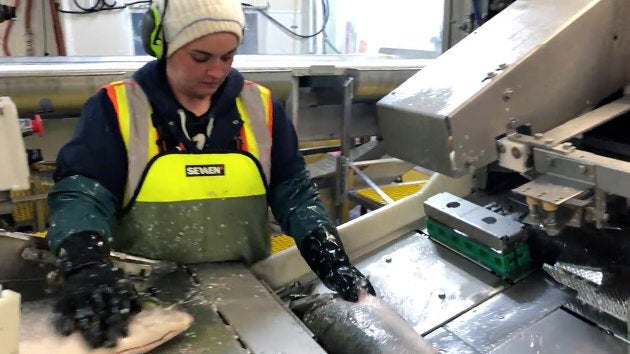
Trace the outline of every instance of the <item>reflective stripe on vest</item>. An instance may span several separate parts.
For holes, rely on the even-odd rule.
[[[152,109],[144,92],[138,83],[133,80],[128,79],[109,84],[104,87],[117,113],[119,128],[127,150],[128,164],[128,174],[123,205],[127,205],[141,178],[147,162],[159,152],[157,142],[158,136],[157,131],[153,126],[151,117]],[[129,141],[136,142],[130,146]]]
[[[116,111],[122,137],[127,148],[128,162],[128,176],[123,205],[127,206],[134,194],[142,177],[147,163],[159,152],[157,144],[158,134],[152,123],[152,110],[146,95],[140,86],[133,79],[129,79],[113,83],[104,87]],[[248,152],[258,160],[268,184],[270,180],[273,114],[270,90],[253,82],[245,81],[244,86],[240,94],[236,99],[237,108],[243,122],[240,134],[243,141],[242,150]]]
[[[270,176],[273,114],[270,90],[265,87],[261,86],[249,81],[245,81],[244,86],[239,96],[236,101],[237,107],[243,121],[243,125],[241,131],[242,144],[241,149],[250,153],[259,160],[268,184]]]

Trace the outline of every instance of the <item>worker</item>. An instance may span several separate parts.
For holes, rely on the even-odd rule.
[[[235,0],[156,0],[145,14],[142,25],[142,37],[145,50],[157,59],[146,64],[128,79],[106,85],[85,102],[75,134],[58,154],[54,186],[49,193],[50,225],[46,238],[49,246],[58,256],[64,284],[56,310],[60,315],[59,327],[65,334],[78,329],[92,346],[113,346],[125,332],[130,316],[140,310],[137,292],[112,265],[108,257],[111,249],[143,257],[188,264],[210,262],[237,261],[251,264],[270,255],[269,208],[285,233],[293,237],[302,256],[323,283],[349,301],[356,301],[361,293],[375,293],[368,279],[350,263],[334,225],[328,217],[299,152],[296,133],[282,106],[265,87],[246,80],[231,64],[243,38],[245,21],[240,2]]]

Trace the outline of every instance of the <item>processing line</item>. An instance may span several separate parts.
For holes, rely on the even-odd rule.
[[[253,58],[252,67],[262,62],[259,79],[278,77],[279,93],[305,89],[305,77],[344,79],[355,74],[355,100],[376,112],[378,133],[389,155],[433,171],[425,185],[417,193],[379,207],[338,227],[349,256],[375,287],[378,295],[440,353],[627,353],[630,335],[628,331],[627,233],[628,163],[628,143],[617,133],[627,125],[630,72],[630,6],[625,0],[518,0],[434,61],[424,63],[421,68],[400,69],[387,62],[360,68],[338,59],[288,70],[274,58]],[[301,320],[288,309],[283,299],[297,294],[326,292],[293,246],[247,268],[236,264],[179,267],[121,256],[116,260],[132,274],[148,275],[167,301],[178,301],[197,319],[189,331],[161,347],[157,352],[183,352],[208,348],[225,353],[258,352],[325,352]],[[37,247],[37,239],[10,232],[0,237],[2,257],[0,282],[16,289],[39,289],[48,272],[45,253]],[[22,100],[27,80],[1,87]],[[41,94],[26,101],[25,112],[36,110]],[[28,299],[33,292],[22,291],[23,310],[36,303]],[[384,81],[389,72],[406,76],[398,82]],[[376,79],[378,90],[374,91],[369,78]],[[53,103],[70,97],[60,93]],[[74,109],[70,103],[54,105]],[[87,83],[93,76],[79,76]]]

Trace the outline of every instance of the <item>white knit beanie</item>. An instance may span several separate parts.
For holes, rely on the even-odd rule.
[[[164,38],[168,44],[167,51],[167,56],[171,55],[181,47],[195,40],[208,34],[219,32],[225,32],[234,33],[238,38],[239,43],[242,41],[243,31],[245,24],[245,18],[242,9],[240,0],[169,0],[167,6],[163,21]],[[158,0],[157,4],[160,11],[164,9],[164,0]]]

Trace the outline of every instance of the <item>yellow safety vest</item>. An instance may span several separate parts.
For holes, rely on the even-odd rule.
[[[271,96],[268,89],[247,81],[235,102],[244,125],[241,129],[242,151],[204,153],[160,152],[157,145],[158,133],[151,120],[152,109],[142,88],[134,80],[123,80],[104,87],[117,113],[120,130],[128,154],[128,176],[123,204],[126,211],[122,217],[114,237],[114,248],[120,251],[149,258],[185,263],[211,262],[241,260],[250,263],[268,257],[270,250],[266,185],[270,176],[272,136],[272,114]]]

